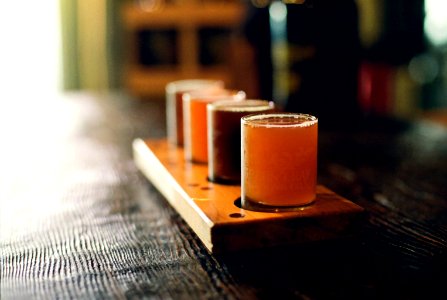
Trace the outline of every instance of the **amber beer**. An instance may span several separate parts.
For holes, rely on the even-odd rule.
[[[208,135],[208,179],[213,182],[228,184],[240,184],[241,176],[241,118],[249,114],[272,112],[274,108],[274,102],[263,100],[250,99],[242,101],[220,101],[213,103],[207,105]]]
[[[311,203],[316,199],[318,118],[306,114],[282,113],[280,114],[262,114],[243,117],[241,121],[242,137],[242,206],[248,209],[270,211],[292,210]]]
[[[171,82],[167,84],[165,88],[166,96],[166,112],[167,138],[170,143],[179,146],[183,146],[184,141],[183,118],[183,95],[187,92],[198,90],[218,88],[223,88],[224,84],[222,80],[204,79],[186,79]]]
[[[245,92],[237,90],[221,89],[206,90],[196,91],[185,93],[183,97],[183,108],[184,114],[183,118],[184,126],[184,152],[186,160],[196,163],[208,163],[208,149],[207,126],[207,104],[214,102],[226,100],[231,101],[240,101],[246,98]]]

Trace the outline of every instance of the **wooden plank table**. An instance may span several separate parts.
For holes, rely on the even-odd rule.
[[[359,124],[348,129],[319,130],[318,183],[365,209],[353,238],[227,252],[216,255],[208,250],[196,234],[153,182],[148,180],[136,165],[131,142],[140,137],[161,142],[166,135],[164,101],[137,101],[122,94],[71,93],[53,97],[37,94],[30,97],[11,97],[11,101],[3,101],[2,135],[5,141],[0,157],[0,289],[1,299],[312,299],[438,299],[444,295],[447,278],[447,135],[446,127],[423,121],[399,122],[395,120],[367,117]],[[200,181],[186,190],[198,192],[197,198],[214,193],[218,186],[205,181]],[[213,209],[210,200],[193,200],[194,207]],[[231,213],[248,213],[231,205]],[[176,172],[193,175],[178,167]],[[227,218],[234,223],[245,218]],[[170,152],[174,157],[182,152]]]

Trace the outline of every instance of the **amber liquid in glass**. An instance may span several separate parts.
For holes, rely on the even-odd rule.
[[[192,100],[190,103],[190,107],[191,125],[190,129],[191,141],[190,149],[191,153],[191,160],[195,162],[205,163],[208,161],[207,152],[207,129],[206,110],[206,106],[208,103],[208,101],[200,101]]]
[[[318,120],[303,120],[284,113],[282,117],[273,117],[248,120],[242,126],[243,147],[242,158],[243,162],[242,205],[248,207],[252,206],[269,207],[292,207],[301,206],[312,203],[316,196]]]

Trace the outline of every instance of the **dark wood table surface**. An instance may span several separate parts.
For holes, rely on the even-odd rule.
[[[12,99],[2,99],[1,117],[0,188],[1,216],[0,225],[1,299],[275,299],[445,299],[447,280],[447,128],[425,121],[404,122],[382,118],[366,118],[349,129],[325,129],[320,131],[319,150],[319,182],[365,208],[366,213],[354,238],[281,248],[262,249],[216,256],[211,255],[177,213],[134,165],[131,144],[134,138],[161,138],[165,136],[165,109],[163,101],[144,101],[133,99],[122,93],[106,94],[73,93],[55,96],[51,95],[16,96]]]

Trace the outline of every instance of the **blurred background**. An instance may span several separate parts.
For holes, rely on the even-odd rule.
[[[447,111],[447,2],[443,0],[295,0],[287,1],[247,0],[55,0],[37,1],[23,0],[19,1],[3,1],[0,5],[0,83],[3,101],[8,101],[19,94],[26,94],[30,101],[38,101],[39,95],[69,91],[124,92],[140,99],[164,101],[164,85],[169,81],[194,77],[221,78],[229,86],[246,90],[248,98],[272,99],[286,110],[310,112],[322,116],[356,114],[374,114],[395,116],[401,118],[415,118],[433,113],[437,114]]]

